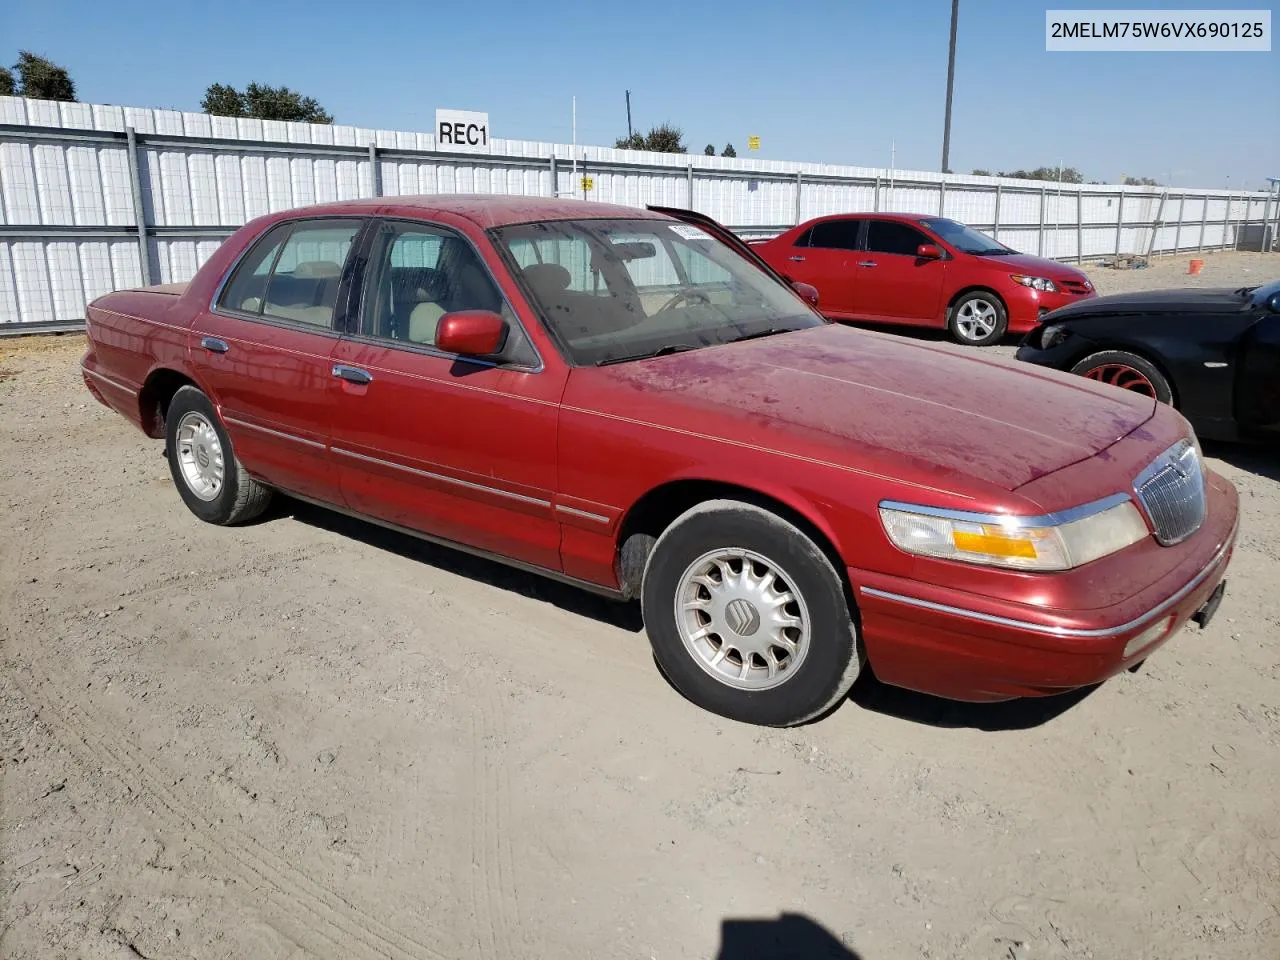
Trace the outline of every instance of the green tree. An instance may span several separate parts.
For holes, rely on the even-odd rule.
[[[1145,186],[1159,186],[1160,184],[1155,179],[1148,177],[1134,177],[1125,175],[1123,178],[1122,185]]]
[[[1042,166],[1029,171],[1020,169],[1006,172],[1001,172],[999,176],[1014,178],[1058,182],[1076,184],[1083,183],[1083,176],[1075,167],[1046,167]]]
[[[704,154],[708,156],[715,156],[716,152],[714,147],[712,144],[708,143],[704,149]]]
[[[24,50],[20,51],[18,61],[14,66],[20,79],[20,95],[28,98],[76,102],[75,86],[66,69],[45,58]]]
[[[15,78],[12,72],[8,69],[4,67],[0,67],[0,96],[13,96],[17,95],[17,87]]]
[[[721,153],[721,157],[728,157],[732,158],[737,156],[736,150],[731,143],[726,145]]]
[[[991,171],[986,169],[979,168],[972,171],[972,175],[979,176],[989,177],[993,175]]]
[[[647,134],[633,133],[630,137],[617,139],[614,146],[619,149],[631,149],[670,153],[687,153],[687,149],[682,140],[683,135],[681,129],[667,123],[652,128]]]
[[[202,107],[206,113],[216,115],[325,124],[333,124],[333,116],[323,109],[317,101],[285,86],[275,87],[251,82],[242,93],[232,86],[215,83],[209,86],[202,101]]]

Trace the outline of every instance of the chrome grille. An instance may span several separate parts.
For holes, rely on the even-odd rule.
[[[1163,453],[1138,476],[1134,488],[1154,529],[1157,541],[1166,546],[1181,542],[1197,531],[1204,521],[1206,509],[1205,481],[1197,448],[1191,440],[1184,438]]]

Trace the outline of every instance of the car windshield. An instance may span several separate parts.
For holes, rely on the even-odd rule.
[[[919,221],[926,227],[948,244],[963,252],[976,255],[994,256],[1007,255],[1015,252],[974,228],[952,220],[943,218],[933,218]]]
[[[687,224],[655,219],[602,219],[536,222],[495,229],[492,235],[515,269],[548,328],[573,363],[580,365],[615,363],[817,326],[826,322],[793,293],[766,272],[702,229]]]

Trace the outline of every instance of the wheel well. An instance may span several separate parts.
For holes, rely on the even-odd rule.
[[[780,500],[752,489],[727,482],[689,479],[669,482],[647,492],[627,512],[620,526],[616,562],[619,584],[624,596],[631,598],[639,595],[645,564],[655,542],[673,521],[689,509],[707,500],[730,499],[745,502],[773,513],[799,528],[826,554],[844,585],[850,611],[855,609],[844,562],[829,537],[803,514]]]
[[[1005,311],[1007,318],[1008,312],[1008,306],[1001,295],[991,288],[979,285],[973,285],[961,289],[953,295],[947,305],[947,318],[949,321],[951,312],[960,299],[970,294],[979,292],[989,294],[997,300]]]
[[[142,426],[148,436],[159,439],[164,437],[165,417],[169,405],[177,390],[186,385],[196,385],[190,378],[172,369],[160,368],[150,374],[139,393],[139,400]]]
[[[1169,386],[1171,397],[1171,406],[1178,409],[1178,390],[1174,379],[1165,366],[1151,355],[1141,349],[1136,349],[1127,345],[1096,343],[1095,349],[1091,349],[1072,366],[1076,366],[1084,360],[1099,353],[1110,352],[1123,352],[1139,358],[1151,364],[1161,375]]]

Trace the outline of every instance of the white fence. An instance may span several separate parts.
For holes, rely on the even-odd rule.
[[[1122,253],[1144,254],[1259,246],[1280,211],[1268,193],[1053,183],[871,168],[579,147],[575,179],[570,145],[494,139],[489,154],[440,151],[430,134],[219,117],[174,111],[0,97],[0,328],[59,326],[81,322],[87,301],[116,288],[188,279],[235,227],[263,213],[316,203],[377,195],[468,193],[563,195],[633,206],[656,204],[698,209],[748,236],[770,235],[819,214],[879,210],[939,214],[974,225],[1019,250],[1068,261]]]

